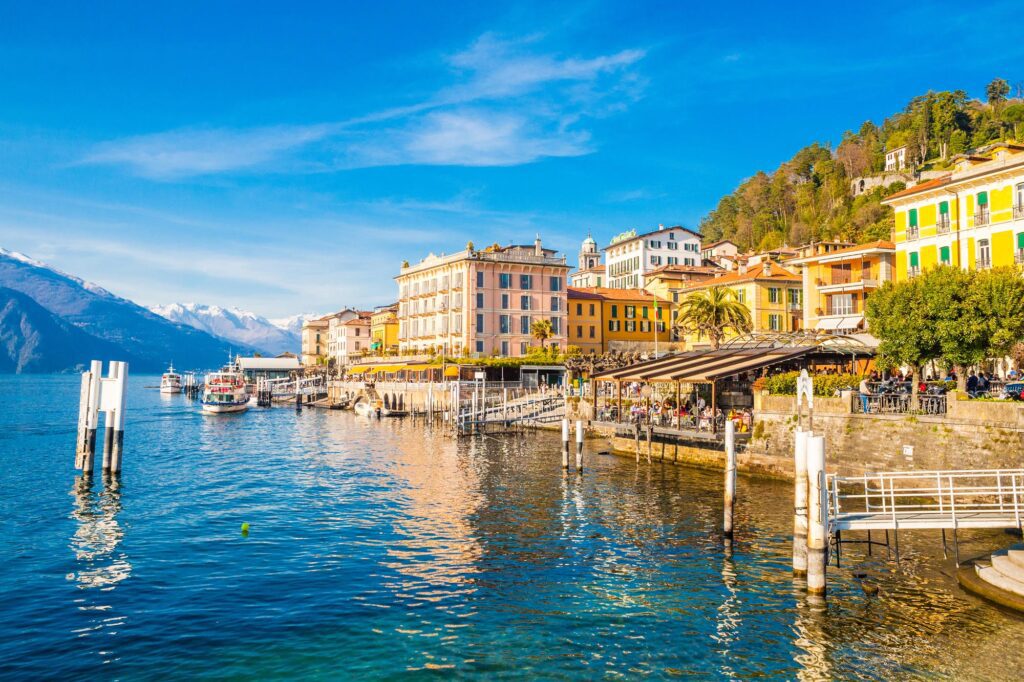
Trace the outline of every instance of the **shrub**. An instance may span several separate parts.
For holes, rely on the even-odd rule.
[[[863,376],[854,374],[837,374],[829,375],[812,375],[815,396],[830,397],[836,395],[841,390],[849,389],[856,390]],[[800,372],[793,371],[770,376],[765,380],[764,385],[772,395],[796,395],[796,383]]]

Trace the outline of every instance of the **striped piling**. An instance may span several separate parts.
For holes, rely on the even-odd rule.
[[[797,576],[805,576],[807,572],[808,561],[807,557],[808,509],[807,444],[811,435],[809,431],[797,430],[795,434],[794,443],[794,506],[793,529],[793,573]]]
[[[724,537],[730,540],[733,538],[734,514],[734,507],[736,492],[737,468],[735,441],[735,424],[730,418],[725,424],[724,444],[725,448],[725,474],[723,531]]]
[[[808,524],[807,561],[807,591],[812,594],[824,595],[826,591],[826,538],[824,496],[825,492],[825,445],[823,436],[810,436],[807,440]]]

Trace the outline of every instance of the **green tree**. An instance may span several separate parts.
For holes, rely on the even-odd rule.
[[[736,294],[731,288],[715,286],[706,290],[689,294],[680,304],[679,312],[675,324],[676,328],[687,334],[696,334],[699,340],[706,336],[714,349],[718,349],[727,332],[745,333],[751,329],[750,313],[746,306],[738,300]]]
[[[999,78],[994,78],[986,87],[986,97],[989,104],[997,111],[1001,104],[1005,102],[1010,91],[1009,83],[1005,79]]]
[[[899,283],[887,282],[867,299],[866,316],[871,333],[879,340],[877,362],[882,368],[889,369],[908,364],[913,370],[912,391],[915,410],[917,406],[917,381],[922,365],[941,356],[941,347],[934,333],[934,328],[925,299],[923,276]]]
[[[1015,103],[1004,108],[1001,113],[1002,120],[1013,127],[1013,135],[1014,139],[1019,141],[1024,139],[1024,103]]]
[[[1012,267],[1002,267],[979,272],[976,276],[966,302],[967,306],[973,310],[972,318],[976,321],[980,328],[981,337],[980,344],[984,346],[984,355],[989,358],[1003,358],[1011,355],[1015,344],[1024,338],[1024,278]]]
[[[530,329],[533,337],[540,341],[542,350],[545,346],[545,341],[553,336],[553,329],[550,320],[544,319],[533,321]]]

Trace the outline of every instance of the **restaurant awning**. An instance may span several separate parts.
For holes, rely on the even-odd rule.
[[[693,383],[708,382],[741,373],[785,362],[815,352],[816,348],[809,346],[799,347],[783,347],[771,349],[752,348],[734,349],[727,348],[707,351],[692,351],[615,370],[601,372],[592,377],[598,380],[642,381],[656,382],[661,381],[677,381]]]
[[[849,330],[858,329],[863,321],[863,314],[858,316],[846,317],[841,319],[836,329],[839,330]]]
[[[831,331],[837,329],[838,324],[841,322],[842,318],[824,318],[818,320],[814,329]]]
[[[347,373],[350,375],[355,375],[362,374],[373,368],[369,366],[360,366],[349,369]]]
[[[449,366],[445,368],[444,375],[446,377],[458,377],[460,374],[460,370],[458,366]]]

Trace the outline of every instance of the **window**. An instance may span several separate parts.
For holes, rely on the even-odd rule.
[[[667,264],[670,265],[678,265],[678,257],[670,256],[668,257],[667,258]]]
[[[583,336],[583,329],[582,325],[578,325],[576,330],[576,334],[577,338],[582,338]]]
[[[650,240],[649,243],[650,248],[661,248],[662,244],[661,241],[657,240]]]
[[[678,250],[678,243],[674,241],[669,241],[666,246],[670,250]]]
[[[769,314],[769,327],[771,331],[782,331],[782,316],[777,314]]]
[[[651,321],[641,321],[640,326],[640,331],[645,333],[651,331]]]
[[[508,314],[504,314],[499,316],[499,328],[501,334],[509,334],[511,326],[511,318]]]
[[[779,296],[780,292],[779,288],[774,287],[770,287],[768,291],[769,297],[769,303],[775,304],[779,303]]]
[[[484,273],[481,271],[476,271],[476,287],[484,287]]]
[[[627,332],[636,332],[636,320],[627,320],[625,330]]]
[[[909,264],[908,273],[910,276],[914,276],[920,273],[919,256],[919,252],[911,252],[909,255]]]
[[[520,275],[520,289],[525,290],[532,290],[532,282],[533,280],[532,275],[527,275],[523,274],[525,275]]]
[[[520,317],[520,330],[521,334],[528,335],[531,333],[531,320],[530,316],[525,315]]]
[[[531,310],[531,297],[528,295],[521,295],[521,310]]]
[[[1024,232],[1016,234],[1016,240],[1015,261],[1018,265],[1024,263]]]
[[[501,356],[509,356],[509,341],[501,341]]]
[[[854,313],[854,303],[852,294],[838,294],[830,296],[827,309],[827,315],[848,315]]]
[[[511,274],[507,273],[499,273],[499,288],[503,289],[507,289],[511,288]]]
[[[977,209],[975,213],[975,226],[987,225],[990,221],[990,217],[987,192],[979,192],[977,195]]]
[[[484,333],[484,314],[476,314],[476,333]]]
[[[737,301],[742,304],[745,304],[745,289],[739,289],[735,290]]]
[[[609,320],[608,325],[608,330],[611,332],[616,332],[620,330],[620,322],[617,320]]]
[[[989,239],[980,239],[978,242],[977,267],[980,268],[987,268],[991,266],[991,249]]]
[[[593,339],[594,337],[595,339],[595,326],[591,325],[589,328],[589,338]]]
[[[595,313],[595,304],[591,303],[590,305],[589,303],[589,315],[594,317]]]
[[[613,304],[611,307],[611,315],[612,319],[617,317],[617,312],[618,306]]]
[[[636,314],[636,310],[635,306],[626,305],[625,308],[625,316],[627,319],[631,319],[635,318]]]
[[[556,296],[551,296],[551,304],[550,311],[556,312],[560,310],[560,298]]]
[[[501,294],[501,309],[509,309],[509,294]]]
[[[1013,215],[1014,219],[1024,218],[1024,182],[1017,184],[1015,187],[1013,203]]]
[[[481,353],[481,355],[484,351],[484,342],[479,340],[477,340],[475,345],[476,351],[477,353]]]
[[[561,317],[551,317],[550,320],[552,329],[552,333],[556,335],[561,333]]]
[[[941,201],[938,206],[937,232],[942,233],[948,232],[950,226],[949,205],[949,201]]]
[[[915,207],[909,210],[909,227],[918,227],[918,211]]]
[[[525,356],[528,352],[528,342],[524,341],[520,343],[520,354]]]
[[[788,300],[789,306],[795,308],[801,306],[802,291],[798,289],[788,289]]]
[[[550,279],[550,289],[552,292],[561,291],[562,287],[562,277],[551,276]]]
[[[950,246],[944,246],[940,248],[940,252],[939,259],[941,264],[947,265],[951,264]]]
[[[650,258],[650,261],[651,265],[657,266],[661,264],[661,257],[652,255]]]
[[[643,315],[641,315],[643,319],[647,319],[648,317],[648,308],[649,307],[645,306],[641,308],[642,314]]]
[[[476,308],[484,308],[484,293],[476,293]]]
[[[908,226],[906,230],[906,239],[910,240],[917,239],[919,234],[918,225],[918,210],[915,208],[908,211]]]

